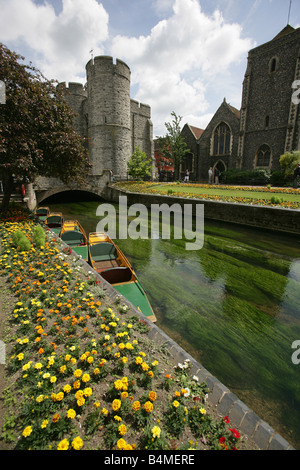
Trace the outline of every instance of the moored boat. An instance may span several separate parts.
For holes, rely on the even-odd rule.
[[[35,215],[39,220],[40,221],[44,222],[50,213],[50,211],[49,207],[40,207],[35,210]]]
[[[155,322],[156,318],[146,294],[128,260],[117,245],[112,241],[106,233],[95,232],[89,234],[89,262],[93,269],[97,272],[117,290],[122,295],[145,315],[150,321]]]
[[[45,225],[58,235],[60,233],[64,220],[63,214],[60,212],[50,212],[45,221]]]
[[[87,237],[85,232],[83,228],[80,223],[76,220],[66,220],[63,224],[59,235],[62,240],[69,246],[86,261],[88,261],[88,252]]]

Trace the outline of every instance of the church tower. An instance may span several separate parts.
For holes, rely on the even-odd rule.
[[[248,57],[248,67],[244,77],[239,142],[238,159],[237,166],[247,170],[258,168],[280,170],[279,160],[280,156],[287,151],[297,150],[299,145],[299,127],[300,123],[299,110],[299,105],[291,100],[294,92],[292,87],[295,81],[300,79],[300,28],[296,29],[288,25],[272,40],[250,51]]]

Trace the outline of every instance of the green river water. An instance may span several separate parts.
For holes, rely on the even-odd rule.
[[[118,240],[118,244],[130,261],[145,289],[157,317],[157,325],[163,330],[296,448],[300,450],[300,365],[293,363],[291,355],[297,351],[292,348],[293,341],[300,340],[300,238],[228,224],[205,221],[205,239],[203,249],[196,251],[185,251],[185,240],[130,240]],[[44,201],[42,205],[48,205],[51,210],[62,211],[66,219],[78,219],[88,233],[96,230],[99,219],[95,214],[100,201],[68,202],[63,198],[59,201]]]

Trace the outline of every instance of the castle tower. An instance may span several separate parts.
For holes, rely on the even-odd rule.
[[[90,158],[93,165],[92,172],[94,176],[103,174],[103,170],[112,170],[115,175],[122,178],[126,177],[127,173],[127,162],[131,154],[131,125],[130,120],[131,116],[130,105],[130,69],[125,63],[117,59],[114,65],[112,57],[104,56],[98,56],[88,62],[86,66],[87,80],[87,90],[88,100],[87,104],[88,128],[88,134],[90,141]]]

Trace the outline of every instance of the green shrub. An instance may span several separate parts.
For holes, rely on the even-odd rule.
[[[34,239],[37,246],[39,248],[43,246],[45,246],[45,234],[44,230],[41,225],[38,225],[34,227],[34,232],[33,230],[34,235]]]
[[[30,241],[22,231],[15,231],[13,235],[13,242],[17,249],[18,249],[21,251],[29,251],[31,247],[31,243]]]
[[[223,173],[222,174],[222,182],[229,184],[244,185],[267,185],[270,181],[270,171],[265,169],[247,170],[234,169],[230,169]]]

